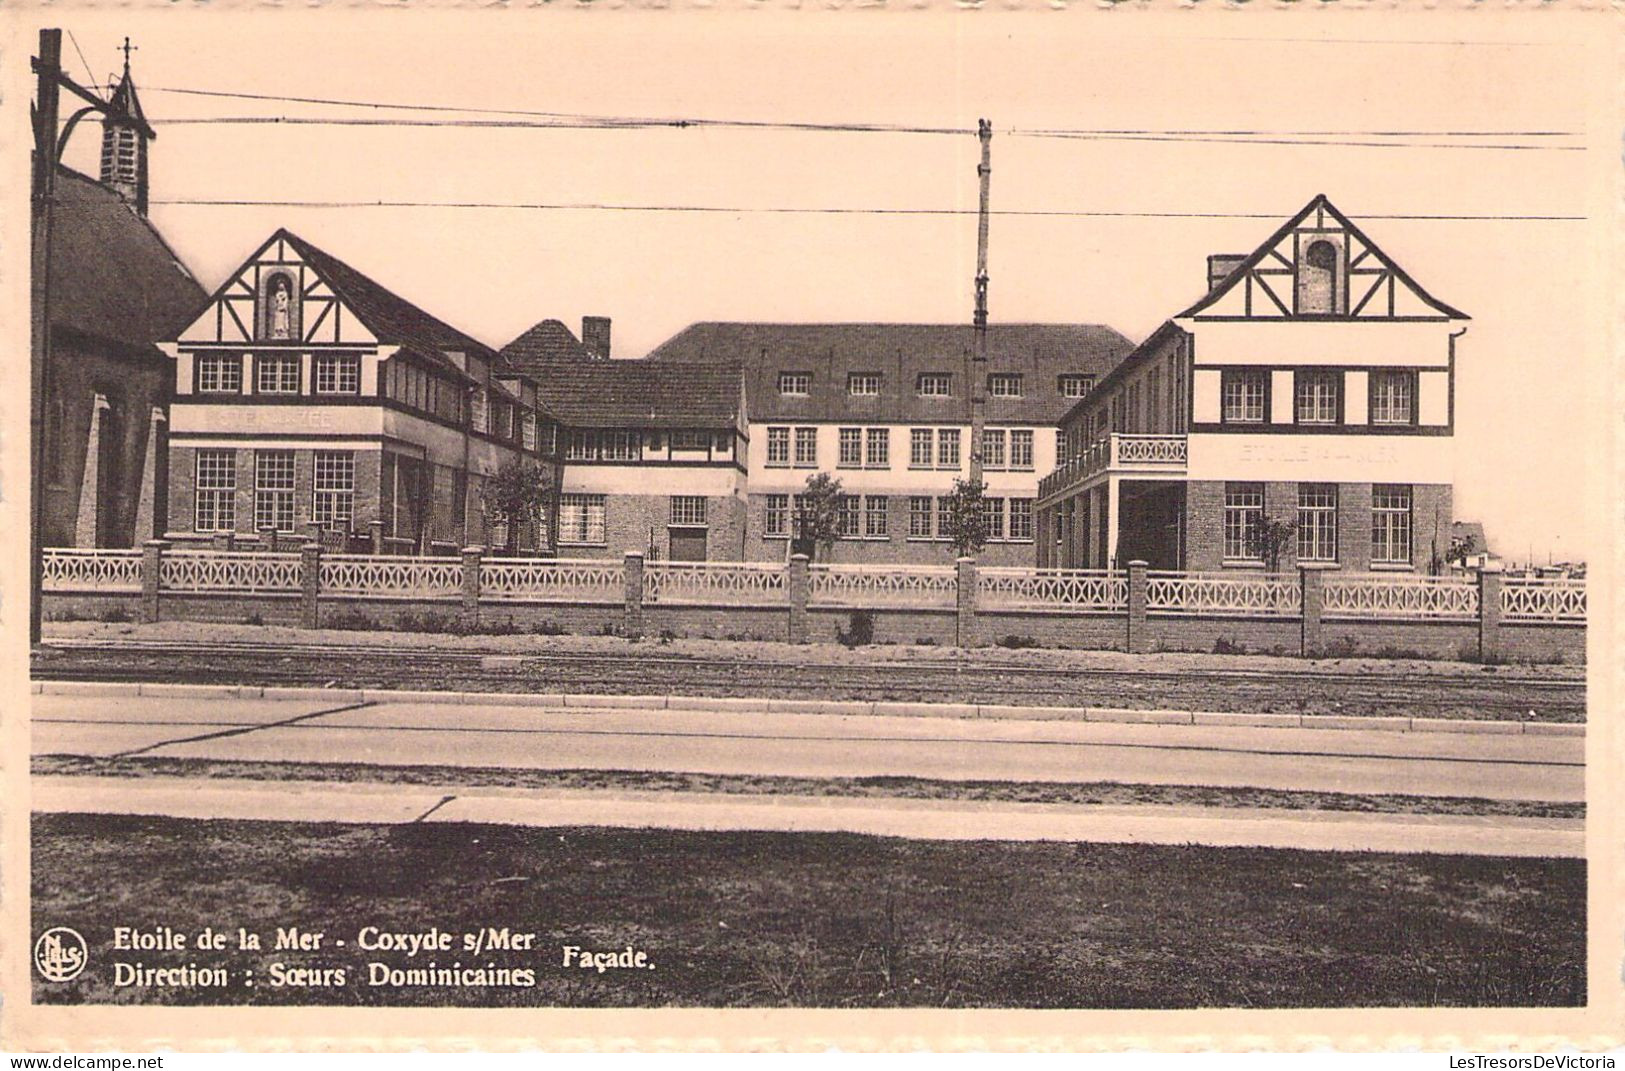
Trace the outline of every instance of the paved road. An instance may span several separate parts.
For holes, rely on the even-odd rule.
[[[41,695],[34,697],[34,754],[141,755],[232,760],[675,771],[824,777],[899,776],[975,780],[1153,783],[1561,801],[1584,800],[1583,738],[1340,730],[810,715],[743,711],[597,710],[383,702],[335,707],[331,701],[194,699]]]

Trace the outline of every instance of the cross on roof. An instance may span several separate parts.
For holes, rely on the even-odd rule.
[[[139,50],[139,46],[135,46],[131,44],[130,38],[127,35],[121,48],[125,56],[125,66],[127,72],[130,64],[130,54],[132,51]]]

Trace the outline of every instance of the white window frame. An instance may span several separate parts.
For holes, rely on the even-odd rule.
[[[855,469],[863,467],[863,429],[858,427],[839,427],[838,432],[838,445],[837,468]]]
[[[1034,542],[1034,532],[1035,498],[1012,498],[1008,500],[1009,513],[1006,541],[1015,542]]]
[[[197,393],[222,394],[242,394],[243,357],[235,355],[201,354],[195,358],[197,366]]]
[[[1268,372],[1256,369],[1225,369],[1221,374],[1221,424],[1262,424],[1266,422],[1268,405]]]
[[[1035,435],[1033,429],[1010,429],[1008,468],[1012,471],[1033,471],[1035,467],[1034,455]]]
[[[1009,434],[1003,429],[984,428],[982,442],[982,463],[985,470],[1004,470],[1007,464],[1006,457],[1006,448]]]
[[[1227,483],[1224,490],[1222,535],[1223,541],[1223,560],[1228,562],[1257,563],[1262,561],[1262,555],[1248,549],[1248,533],[1263,521],[1265,504],[1263,483],[1247,482],[1243,483]]]
[[[1300,562],[1334,562],[1338,560],[1338,485],[1325,483],[1305,483],[1298,485],[1297,530],[1297,557]]]
[[[356,479],[356,459],[354,451],[316,451],[313,458],[312,506],[311,518],[314,522],[326,527],[349,531],[354,519],[354,503]]]
[[[1064,373],[1059,376],[1058,388],[1062,397],[1072,399],[1080,399],[1087,396],[1092,390],[1095,377],[1089,374],[1071,373]]]
[[[910,450],[909,469],[934,469],[935,449],[935,431],[930,428],[912,428],[910,432]]]
[[[944,398],[952,396],[952,374],[944,372],[923,372],[918,374],[916,382],[916,391],[918,397]]]
[[[1378,426],[1409,426],[1415,423],[1416,408],[1416,377],[1412,371],[1399,369],[1378,369],[1370,372],[1370,392],[1369,419],[1372,424]],[[1396,412],[1400,407],[1401,400],[1403,404],[1402,412]]]
[[[1294,375],[1294,418],[1296,424],[1321,426],[1336,425],[1339,421],[1343,377],[1341,372],[1316,369],[1300,369]]]
[[[889,469],[889,429],[884,427],[866,429],[865,435],[864,458],[864,467],[870,469]]]
[[[1372,534],[1371,557],[1373,565],[1411,565],[1414,551],[1414,490],[1411,485],[1375,484],[1372,488]]]
[[[1018,398],[1023,397],[1023,378],[1021,373],[989,373],[988,378],[988,393],[990,397],[1009,398]]]
[[[360,357],[344,354],[317,354],[313,360],[314,393],[321,395],[358,395],[360,391]],[[428,397],[424,408],[432,412],[432,397]]]
[[[884,495],[865,495],[863,505],[863,538],[879,540],[889,539],[889,498]]]
[[[956,428],[939,428],[936,434],[937,447],[936,454],[936,468],[940,470],[958,471],[961,466],[962,455],[960,430]]]
[[[764,504],[764,524],[763,533],[765,538],[788,538],[790,533],[791,495],[784,493],[769,493]]]
[[[806,397],[810,392],[811,372],[795,372],[781,371],[778,375],[778,381],[779,393],[783,396]]]
[[[230,449],[198,449],[194,461],[194,530],[202,532],[233,531],[235,527],[235,499],[237,480],[235,451]]]
[[[255,360],[255,393],[262,395],[296,395],[300,393],[300,370],[301,358],[296,354],[258,354]]]
[[[881,382],[881,377],[879,373],[848,373],[847,380],[847,389],[849,396],[858,397],[876,397],[880,394]]]
[[[910,495],[909,500],[909,520],[908,539],[916,541],[927,541],[936,539],[936,502],[932,495]]]
[[[567,493],[560,495],[558,541],[560,545],[602,546],[607,544],[605,516],[606,506],[606,496],[602,494]]]
[[[669,516],[669,525],[675,527],[707,527],[707,498],[702,495],[674,495],[670,497]]]
[[[793,468],[817,468],[817,434],[818,430],[816,426],[799,426],[794,429],[794,439]]]
[[[279,532],[293,532],[295,522],[295,476],[296,456],[293,450],[255,450],[254,522],[256,532],[268,526]]]
[[[770,467],[791,467],[791,428],[787,426],[769,426],[766,430],[766,445],[765,466]]]

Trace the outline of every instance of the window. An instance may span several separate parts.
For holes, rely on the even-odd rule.
[[[988,497],[983,499],[983,509],[986,526],[986,533],[988,541],[1003,541],[1005,537],[1005,498]]]
[[[348,529],[353,518],[355,479],[354,454],[348,451],[317,451],[314,460],[314,496],[312,520],[326,527]]]
[[[196,358],[198,391],[206,393],[240,393],[242,388],[242,361],[238,356],[204,355]]]
[[[864,534],[867,539],[883,539],[888,537],[888,517],[889,499],[883,495],[869,495],[864,498]]]
[[[487,433],[490,428],[488,402],[488,393],[483,389],[476,389],[472,392],[471,401],[471,427],[474,432]]]
[[[933,521],[934,515],[934,504],[931,496],[909,496],[909,539],[933,539],[934,531]]]
[[[711,436],[709,432],[686,429],[671,431],[671,450],[676,451],[708,451],[711,443]]]
[[[935,498],[936,538],[946,540],[953,527],[953,519],[950,499],[946,496]]]
[[[993,373],[988,376],[988,386],[989,394],[994,397],[1003,397],[1018,398],[1022,396],[1022,376],[1018,373]]]
[[[842,538],[855,538],[860,534],[861,504],[860,496],[850,495],[843,495],[839,497],[837,509],[837,535]]]
[[[1258,370],[1224,370],[1221,374],[1222,416],[1222,423],[1263,423],[1265,416],[1267,379],[1265,372]]]
[[[767,432],[766,461],[767,466],[790,466],[790,427],[768,427]]]
[[[1226,483],[1225,490],[1223,555],[1226,560],[1243,561],[1259,561],[1262,557],[1253,544],[1253,534],[1263,519],[1264,498],[1262,485],[1255,483]]]
[[[319,394],[358,394],[360,383],[359,358],[342,355],[317,355],[314,360],[315,391]],[[426,399],[422,408],[431,409],[430,399]]]
[[[1412,557],[1412,488],[1408,485],[1374,485],[1372,495],[1372,559],[1373,563],[1394,564],[1410,564]]]
[[[599,456],[602,461],[634,461],[640,459],[642,446],[640,433],[636,431],[616,430],[598,433]]]
[[[1415,377],[1412,372],[1399,370],[1373,371],[1370,375],[1370,399],[1369,410],[1371,423],[1375,425],[1408,425],[1414,422]]]
[[[922,397],[951,397],[952,379],[951,373],[941,373],[929,372],[919,374],[917,381],[917,394]]]
[[[1005,459],[1007,435],[1004,430],[984,429],[982,436],[982,458],[984,467],[990,469],[1003,469],[1006,463]]]
[[[566,460],[595,460],[598,455],[598,436],[595,432],[576,430],[569,431],[566,447]]]
[[[294,527],[294,474],[295,456],[292,451],[277,451],[261,450],[255,453],[255,491],[254,522],[256,531],[272,528],[280,532],[291,532]]]
[[[1029,429],[1018,429],[1010,431],[1009,456],[1009,467],[1013,470],[1030,471],[1034,469],[1034,432]]]
[[[1034,537],[1033,521],[1035,500],[1030,498],[1011,498],[1009,502],[1008,538],[1013,541],[1031,541]]]
[[[956,429],[939,429],[937,433],[937,468],[958,469],[960,465],[960,431]]]
[[[862,428],[839,428],[839,439],[838,468],[856,468],[862,466]]]
[[[778,380],[780,395],[797,396],[807,396],[810,390],[811,372],[780,372]]]
[[[766,498],[764,518],[764,535],[768,537],[786,537],[789,533],[789,522],[790,496],[786,494],[768,494]]]
[[[278,355],[274,356],[261,356],[257,358],[256,392],[262,394],[298,394],[300,384],[300,358],[295,355]]]
[[[817,467],[817,427],[796,427],[795,432],[795,467]]]
[[[1085,374],[1063,374],[1058,377],[1058,388],[1061,395],[1066,398],[1076,399],[1085,397],[1093,387],[1095,376]]]
[[[231,531],[235,526],[235,495],[236,485],[235,452],[228,449],[206,449],[197,451],[195,478],[195,529],[202,532]]]
[[[910,468],[930,468],[932,464],[934,435],[932,429],[922,428],[915,428],[911,430],[910,445]]]
[[[606,541],[605,528],[605,496],[601,494],[568,493],[560,496],[559,519],[559,543],[603,545]]]
[[[889,428],[871,428],[866,431],[865,467],[885,469],[889,467]]]
[[[707,522],[706,500],[704,496],[682,495],[684,496],[672,496],[670,504],[670,524],[674,526],[705,526]]]
[[[1338,490],[1336,484],[1300,484],[1298,489],[1297,556],[1300,561],[1332,562],[1337,560],[1337,514]]]
[[[847,380],[848,392],[850,396],[879,396],[881,377],[875,373],[850,373]]]
[[[522,447],[528,451],[535,451],[538,446],[537,425],[535,412],[526,410],[521,423],[521,439]]]
[[[1339,420],[1341,372],[1315,371],[1297,371],[1295,379],[1296,411],[1296,422],[1300,424],[1336,424]]]

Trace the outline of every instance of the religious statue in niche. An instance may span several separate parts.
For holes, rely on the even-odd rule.
[[[266,336],[272,339],[294,339],[293,319],[293,301],[290,282],[286,275],[279,275],[273,277],[268,289],[267,296],[268,307],[266,321]]]

